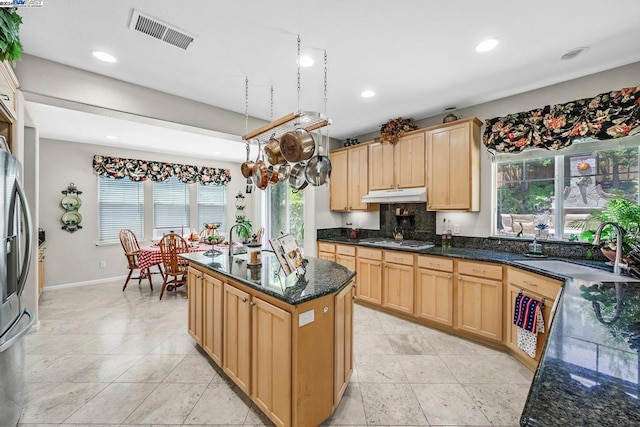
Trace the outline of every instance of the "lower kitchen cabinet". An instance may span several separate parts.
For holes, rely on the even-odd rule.
[[[202,294],[203,300],[203,328],[202,347],[215,363],[222,367],[223,331],[223,289],[224,285],[222,281],[207,274],[203,274],[203,290]]]
[[[385,256],[383,283],[383,294],[382,305],[388,308],[406,313],[413,314],[414,310],[414,263],[412,254],[396,252],[385,251],[384,258]]]
[[[190,267],[188,270],[188,275],[187,282],[189,298],[188,301],[188,309],[189,313],[188,322],[188,332],[194,339],[198,345],[202,346],[203,330],[203,285],[204,273]]]
[[[438,257],[418,256],[418,267],[416,271],[416,310],[415,315],[420,318],[440,323],[449,326],[453,326],[453,261]]]
[[[357,250],[358,255],[356,269],[357,274],[356,277],[357,282],[356,293],[356,298],[360,300],[378,305],[382,305],[382,251],[374,249],[358,247]]]
[[[351,270],[356,271],[356,262],[355,258],[356,250],[355,246],[347,245],[336,245],[336,251],[335,262]]]
[[[481,336],[497,341],[501,341],[503,336],[503,306],[502,301],[503,295],[502,266],[475,262],[458,261],[457,298],[458,305],[457,328]]]
[[[223,362],[222,367],[224,371],[246,394],[250,394],[251,340],[251,314],[250,295],[242,290],[228,284],[224,284],[224,327]]]
[[[335,356],[334,389],[334,406],[337,406],[345,391],[353,370],[353,310],[354,292],[353,285],[349,284],[335,296],[335,329],[334,334],[335,348],[334,352]]]
[[[318,258],[330,261],[335,262],[335,245],[333,244],[322,242],[318,242],[317,248]]]

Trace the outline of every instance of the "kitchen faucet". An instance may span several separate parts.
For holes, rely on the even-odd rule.
[[[616,230],[616,252],[614,266],[614,274],[622,275],[621,274],[622,255],[623,249],[623,232],[621,227],[617,223],[611,222],[604,222],[600,224],[595,233],[595,237],[593,243],[595,245],[599,245],[600,243],[601,234],[605,226],[610,225]]]
[[[239,226],[243,227],[247,232],[247,234],[250,234],[250,231],[247,226],[241,223],[236,223],[230,228],[229,235],[229,252],[228,257],[230,262],[232,260],[234,248],[233,250],[233,233],[235,228]]]

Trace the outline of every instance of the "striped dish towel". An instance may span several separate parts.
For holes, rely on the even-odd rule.
[[[537,346],[537,333],[544,333],[544,320],[542,315],[540,302],[521,293],[516,298],[514,310],[514,315],[513,322],[517,328],[517,337],[518,347],[525,352],[531,357],[535,357]]]

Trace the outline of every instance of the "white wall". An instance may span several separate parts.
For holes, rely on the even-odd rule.
[[[119,149],[87,144],[47,139],[40,139],[39,224],[46,232],[45,286],[57,285],[89,281],[121,276],[127,273],[126,262],[120,244],[96,246],[98,237],[97,230],[98,217],[97,206],[97,177],[93,171],[92,162],[94,154],[159,161],[167,161],[186,164],[228,168],[232,170],[232,181],[227,187],[227,212],[228,224],[233,223],[235,216],[235,196],[240,190],[244,191],[245,181],[239,172],[239,164],[160,154],[135,150]],[[71,181],[83,192],[80,196],[82,205],[79,211],[82,216],[82,229],[72,233],[62,230],[61,217],[64,211],[59,204],[63,196],[61,191],[67,188]],[[246,212],[252,213],[253,197],[248,195]],[[106,261],[106,269],[99,268],[99,261]],[[145,229],[145,236],[150,239],[152,230]],[[149,197],[145,197],[145,204],[149,204]],[[144,211],[151,212],[148,205]],[[144,184],[151,186],[151,182]],[[153,221],[146,221],[147,225]]]
[[[454,113],[462,118],[475,116],[482,120],[524,111],[543,106],[591,97],[601,93],[620,89],[626,87],[634,87],[640,84],[640,62],[625,66],[517,95],[458,110]],[[481,144],[481,211],[476,213],[457,212],[453,213],[438,212],[436,216],[436,224],[441,224],[443,218],[450,219],[452,224],[460,224],[460,234],[466,236],[485,237],[491,235],[492,211],[491,193],[492,195],[491,154]],[[415,121],[419,127],[425,127],[442,123],[443,115]],[[369,225],[380,217],[378,212],[364,213],[366,218],[361,220]],[[379,132],[374,132],[357,137],[362,141],[367,141],[379,136]],[[343,214],[342,224],[353,219],[353,214]]]

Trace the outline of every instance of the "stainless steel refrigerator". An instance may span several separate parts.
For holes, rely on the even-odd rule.
[[[24,337],[33,323],[33,316],[29,310],[21,305],[20,297],[24,289],[29,268],[32,246],[32,226],[27,201],[20,181],[21,167],[19,162],[8,150],[4,138],[0,137],[0,316],[0,426],[15,427],[20,417],[24,400]]]

